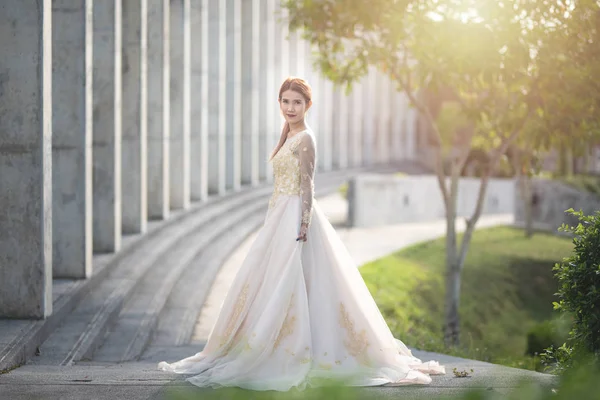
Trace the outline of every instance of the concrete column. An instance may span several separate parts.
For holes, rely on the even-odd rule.
[[[148,219],[165,219],[169,217],[170,200],[170,93],[170,0],[148,0],[148,156]]]
[[[271,76],[272,66],[270,63],[273,51],[272,44],[274,40],[272,33],[272,6],[272,0],[267,0],[263,2],[257,2],[261,4],[259,12],[260,16],[258,23],[262,28],[259,31],[258,41],[262,50],[258,55],[259,61],[259,78],[260,98],[258,106],[259,129],[258,136],[258,144],[259,148],[258,157],[259,181],[267,181],[271,171],[268,159],[270,154],[267,145],[267,134],[271,125],[270,118],[270,113],[268,106],[273,95],[269,90],[272,86],[271,81]]]
[[[326,111],[324,89],[324,79],[319,71],[315,71],[312,81],[313,81],[312,87],[313,91],[313,107],[310,112],[314,118],[313,129],[314,129],[317,143],[317,171],[324,171],[325,166],[324,163],[324,153],[326,146],[324,127],[324,115]]]
[[[288,56],[289,56],[287,60],[288,64],[287,75],[290,76],[302,77],[299,74],[298,63],[299,65],[298,43],[300,39],[297,32],[298,31],[290,32],[287,24],[287,12],[284,18],[283,17],[282,30],[283,46],[285,46],[287,51]]]
[[[53,198],[53,277],[68,278],[86,278],[91,275],[92,267],[92,92],[93,85],[92,78],[92,24],[93,0],[53,0],[52,5],[53,70],[52,75],[53,98],[52,107],[53,123],[52,150],[53,180],[52,184]]]
[[[122,19],[121,0],[99,0],[94,2],[93,21],[94,32],[93,57],[93,98],[94,102],[93,123],[93,251],[102,253],[119,251],[121,243],[121,100],[122,95],[121,84],[121,73]]]
[[[345,87],[338,86],[334,86],[332,98],[333,98],[331,111],[333,120],[332,129],[332,161],[334,169],[342,169],[347,168],[348,160],[348,124],[349,120],[348,109],[348,98],[345,93]]]
[[[21,318],[44,318],[52,313],[52,147],[52,5],[50,0],[39,1],[5,0],[0,5],[0,94],[0,210],[0,317]]]
[[[351,107],[351,117],[350,128],[352,131],[351,137],[352,137],[351,145],[352,161],[351,163],[353,167],[359,167],[363,165],[363,136],[364,128],[363,130],[364,110],[363,106],[364,90],[362,80],[355,83],[352,94]]]
[[[190,80],[190,119],[191,123],[190,132],[190,195],[192,201],[206,201],[208,193],[207,189],[208,169],[208,79],[208,62],[210,56],[208,52],[208,23],[207,0],[196,1],[190,1],[190,35],[193,41],[190,51],[190,67],[191,71]]]
[[[417,118],[417,110],[413,108],[409,108],[406,117],[406,152],[408,156],[407,159],[411,160],[415,160],[417,156],[416,153],[416,136],[417,128],[416,130]]]
[[[241,129],[242,140],[241,149],[241,183],[246,184],[257,185],[259,181],[259,117],[261,97],[259,84],[260,76],[260,58],[262,50],[260,43],[260,35],[261,29],[260,18],[261,6],[265,3],[258,1],[243,1],[242,5],[241,18],[242,22],[241,47],[242,66],[241,119],[244,123]]]
[[[264,82],[265,93],[261,101],[265,114],[264,132],[261,126],[261,139],[260,148],[263,152],[260,156],[260,166],[265,166],[261,171],[261,178],[269,182],[273,182],[273,174],[272,163],[268,161],[276,142],[279,138],[280,130],[280,126],[278,120],[280,114],[277,101],[280,82],[280,66],[277,62],[280,56],[275,50],[277,35],[276,17],[275,12],[276,0],[266,0],[266,6],[263,15],[263,23],[266,29],[261,37],[261,41],[265,50],[264,59],[261,54],[261,82]]]
[[[347,94],[346,101],[347,115],[346,119],[347,127],[347,133],[346,156],[346,168],[354,168],[355,164],[354,143],[357,132],[355,132],[354,125],[355,116],[354,115],[355,89],[356,83],[354,83],[352,87],[352,91]]]
[[[339,107],[333,112],[337,114],[338,122],[338,127],[334,133],[338,138],[340,145],[338,151],[338,167],[345,170],[348,166],[349,131],[349,98],[346,94],[345,87],[339,87]]]
[[[332,161],[332,169],[339,169],[340,165],[340,149],[342,145],[340,134],[340,123],[341,115],[340,110],[341,98],[341,94],[339,88],[334,85],[332,89],[330,109],[333,111],[331,117],[332,117],[331,130],[331,149],[332,153],[331,157]]]
[[[362,166],[362,152],[363,116],[363,92],[362,81],[359,81],[353,84],[350,96],[350,102],[349,106],[350,120],[349,125],[350,137],[349,144],[350,148],[349,153],[349,165],[354,168]]]
[[[402,120],[401,124],[402,134],[402,154],[404,155],[404,159],[409,160],[411,159],[410,149],[408,147],[409,143],[408,136],[409,135],[408,128],[408,115],[411,110],[410,103],[407,96],[404,93],[402,96],[402,101],[404,105],[402,109]]]
[[[374,87],[375,89],[373,69],[365,76],[363,87],[363,139],[363,166],[371,166],[375,161],[373,156],[374,150],[375,127],[374,122]]]
[[[280,53],[275,56],[278,57],[280,70],[279,79],[277,85],[277,91],[282,83],[289,76],[293,75],[292,71],[296,58],[296,45],[295,47],[296,40],[295,33],[290,34],[287,21],[288,21],[288,15],[287,8],[281,6],[281,2],[277,1],[275,7],[275,14],[277,30],[276,37],[276,49],[279,49]],[[281,124],[283,124],[284,120],[282,116],[279,113]]]
[[[189,56],[190,46],[189,0],[171,0],[170,59],[171,63],[170,92],[171,111],[170,130],[170,209],[185,209],[189,207],[190,201],[190,119],[189,108],[190,60]]]
[[[390,96],[390,86],[389,81],[385,75],[378,71],[378,81],[379,105],[380,113],[379,111],[378,138],[378,152],[379,154],[378,159],[380,163],[385,163],[389,162],[390,152]]]
[[[316,90],[317,87],[316,74],[312,67],[310,43],[303,41],[299,49],[302,53],[301,65],[300,68],[302,72],[302,76],[309,84],[312,90],[312,97],[313,105],[308,112],[306,121],[310,127],[314,130],[315,136],[319,136],[318,121],[318,114],[320,103],[317,97]],[[318,153],[316,157],[320,157]]]
[[[226,189],[237,191],[240,189],[241,181],[241,137],[242,115],[241,99],[242,71],[242,61],[241,57],[242,45],[241,6],[241,0],[226,0],[227,4],[226,17],[226,53],[226,108],[227,112],[226,123]],[[244,121],[245,124],[250,121]]]
[[[295,35],[297,36],[296,52],[297,56],[296,72],[296,76],[300,77],[308,81],[308,76],[306,68],[306,61],[307,51],[306,49],[308,45],[305,40],[302,39],[302,31],[296,31]]]
[[[122,169],[127,172],[122,175],[122,226],[123,232],[129,234],[146,232],[147,223],[147,74],[147,0],[126,0],[122,2],[123,20],[122,67],[123,72],[122,133]]]
[[[226,153],[225,144],[226,116],[226,70],[225,66],[226,56],[226,2],[208,1],[209,41],[209,92],[208,97],[209,119],[208,123],[209,127],[209,171],[208,192],[221,195],[225,194]]]
[[[392,144],[391,146],[393,155],[392,158],[393,161],[398,161],[404,159],[402,144],[403,133],[402,124],[403,114],[404,114],[401,94],[394,87],[392,91],[391,116],[392,114]]]
[[[322,100],[323,104],[321,108],[322,122],[321,131],[324,138],[324,142],[321,151],[321,156],[323,160],[323,167],[325,171],[330,171],[333,167],[333,135],[333,84],[329,79],[323,78],[322,83]]]
[[[381,98],[382,94],[381,89],[381,81],[380,76],[377,70],[373,68],[371,75],[370,96],[372,104],[372,115],[371,113],[373,131],[372,142],[372,160],[373,164],[380,164],[382,161],[381,137],[382,125],[382,103]]]
[[[290,44],[288,40],[289,30],[287,24],[287,9],[281,6],[281,1],[275,1],[273,17],[275,20],[275,41],[273,57],[273,65],[275,70],[273,76],[275,78],[273,91],[267,95],[270,97],[273,96],[277,100],[280,88],[284,80],[290,76]],[[285,120],[281,113],[278,103],[276,101],[271,107],[274,119],[270,142],[268,146],[270,152],[276,146],[280,139]]]

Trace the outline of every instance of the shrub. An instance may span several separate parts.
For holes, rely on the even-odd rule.
[[[533,356],[541,354],[547,349],[551,347],[560,347],[568,337],[564,337],[559,330],[555,321],[549,320],[538,323],[532,327],[527,334],[527,347],[526,354]]]
[[[553,268],[559,283],[558,295],[560,300],[554,303],[554,308],[560,312],[572,315],[573,323],[565,348],[561,351],[562,362],[567,362],[572,353],[577,354],[591,354],[596,361],[600,360],[600,210],[592,215],[585,215],[580,211],[566,210],[580,221],[576,227],[564,225],[558,230],[573,234],[574,249],[570,257],[564,259]],[[556,348],[548,350],[556,352]]]

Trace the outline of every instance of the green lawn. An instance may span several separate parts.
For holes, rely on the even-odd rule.
[[[360,270],[369,288],[395,336],[410,346],[425,350],[443,352],[518,367],[535,369],[535,360],[525,356],[527,331],[538,322],[551,319],[554,315],[552,306],[557,288],[552,269],[554,263],[569,255],[572,249],[572,240],[540,232],[530,239],[526,239],[521,230],[507,227],[496,227],[476,231],[463,269],[460,306],[461,324],[461,348],[450,351],[443,346],[441,326],[443,321],[444,283],[444,238],[413,246],[363,266]]]

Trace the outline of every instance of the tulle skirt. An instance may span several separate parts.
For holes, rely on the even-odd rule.
[[[159,362],[158,369],[192,376],[185,379],[196,386],[213,388],[234,386],[247,389],[286,391],[294,387],[300,390],[334,380],[350,386],[430,384],[432,375],[445,373],[444,367],[435,361],[423,362],[414,356],[402,342],[394,338],[346,248],[320,208],[317,201],[313,201],[313,215],[306,242],[296,241],[300,229],[301,196],[280,196],[267,213],[265,220],[230,288],[204,349],[197,354],[173,363]]]

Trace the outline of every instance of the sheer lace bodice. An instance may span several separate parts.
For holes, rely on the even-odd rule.
[[[314,193],[314,180],[316,151],[313,137],[309,132],[305,130],[288,139],[273,158],[274,189],[269,204],[270,208],[274,205],[278,197],[282,195],[300,195],[302,200],[302,215],[301,222],[310,225],[312,214],[312,208]]]

